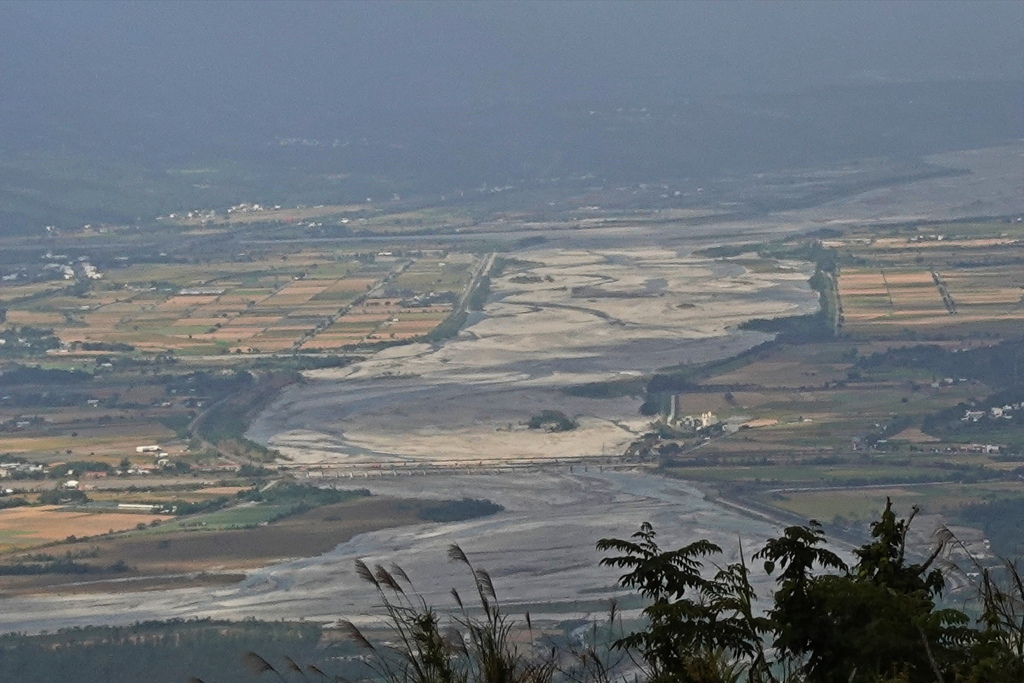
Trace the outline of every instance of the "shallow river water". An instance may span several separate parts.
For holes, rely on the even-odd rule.
[[[747,556],[777,529],[766,523],[746,518],[708,501],[688,484],[648,474],[592,471],[405,477],[369,481],[374,493],[444,498],[468,496],[489,498],[507,507],[505,511],[489,517],[453,524],[423,524],[362,534],[321,556],[293,561],[252,572],[247,580],[234,586],[54,597],[19,597],[0,600],[0,631],[34,632],[90,624],[124,625],[142,620],[195,617],[334,620],[344,617],[359,622],[377,619],[373,589],[358,579],[352,566],[355,559],[403,567],[428,602],[442,607],[451,605],[450,588],[457,588],[463,596],[472,595],[472,583],[463,566],[446,561],[447,546],[458,542],[476,566],[489,570],[504,606],[513,613],[529,610],[535,620],[559,620],[574,616],[599,616],[607,610],[608,599],[622,593],[614,588],[618,571],[600,567],[595,544],[602,537],[628,537],[646,520],[653,523],[666,549],[706,537],[725,548],[718,563],[737,561],[741,545]]]

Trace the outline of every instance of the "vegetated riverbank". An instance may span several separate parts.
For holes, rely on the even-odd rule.
[[[942,223],[910,223],[821,231],[822,245],[815,246],[822,314],[754,323],[757,329],[780,331],[776,340],[738,359],[664,373],[655,388],[664,392],[649,404],[663,416],[658,429],[639,444],[670,475],[696,481],[739,504],[780,518],[822,520],[832,536],[860,540],[889,499],[903,515],[919,508],[914,533],[923,537],[938,527],[952,528],[968,552],[983,563],[1018,553],[1022,537],[990,523],[1001,508],[1019,505],[1021,463],[1019,357],[1021,324],[1019,250],[1020,227],[1016,215]],[[746,261],[784,250],[786,244],[716,249],[725,259]],[[716,424],[694,426],[692,415],[721,415]],[[921,263],[922,243],[927,245],[928,267]],[[914,540],[921,548],[930,542],[923,538]]]
[[[491,501],[465,497],[453,500],[417,499],[370,495],[367,489],[316,488],[278,481],[261,489],[238,490],[247,497],[217,500],[212,509],[123,532],[76,538],[3,556],[0,566],[0,590],[7,594],[56,594],[147,591],[209,585],[228,585],[243,580],[247,572],[287,560],[314,556],[328,551],[359,534],[386,528],[429,522],[455,522],[494,514],[504,509]]]
[[[503,603],[516,614],[529,608],[535,624],[559,622],[571,616],[606,614],[608,600],[622,592],[614,588],[617,572],[600,565],[595,542],[608,536],[627,537],[647,520],[658,526],[665,548],[707,537],[727,549],[726,561],[738,560],[737,533],[748,543],[759,543],[778,531],[778,527],[731,512],[709,501],[687,483],[643,473],[555,472],[542,471],[484,475],[448,473],[430,476],[369,478],[366,485],[377,497],[452,500],[482,497],[506,508],[491,516],[449,523],[416,523],[359,534],[322,554],[248,571],[246,580],[239,584],[141,592],[111,592],[64,596],[6,596],[0,600],[0,631],[34,632],[90,624],[120,625],[147,620],[204,617],[234,619],[300,619],[331,622],[343,616],[364,623],[375,623],[376,599],[354,572],[353,560],[401,564],[429,604],[449,604],[451,587],[464,588],[460,577],[452,578],[451,565],[445,561],[447,546],[457,541],[478,565],[490,571]]]

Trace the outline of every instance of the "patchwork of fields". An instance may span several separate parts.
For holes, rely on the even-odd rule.
[[[71,287],[62,281],[0,288],[0,302],[6,306],[8,324],[52,328],[64,346],[86,343],[128,344],[140,351],[198,355],[340,349],[368,341],[400,340],[425,335],[450,313],[454,302],[468,284],[474,259],[471,255],[423,256],[368,255],[331,251],[309,251],[280,256],[247,257],[228,262],[193,264],[143,264],[111,269],[85,287]]]
[[[3,285],[0,298],[9,325],[53,329],[63,348],[36,356],[45,368],[86,370],[89,377],[55,397],[46,375],[23,380],[0,406],[0,453],[47,464],[86,461],[107,465],[111,474],[75,473],[91,503],[63,508],[42,505],[39,492],[67,485],[68,466],[33,484],[25,507],[0,510],[0,546],[13,570],[34,569],[32,553],[71,554],[104,578],[151,577],[167,572],[209,572],[222,582],[269,562],[323,551],[354,530],[415,521],[414,510],[360,502],[299,512],[290,501],[236,499],[242,485],[199,488],[190,474],[165,487],[127,488],[141,466],[165,478],[180,461],[212,472],[211,462],[247,462],[248,454],[210,448],[196,428],[227,395],[251,393],[278,358],[246,358],[247,353],[312,352],[286,362],[345,361],[344,351],[425,337],[454,312],[465,314],[471,289],[484,275],[495,293],[469,333],[447,344],[411,344],[348,365],[324,366],[313,375],[345,382],[304,382],[251,424],[260,403],[220,417],[238,423],[224,434],[280,449],[298,468],[317,461],[362,463],[372,476],[380,462],[453,461],[478,464],[521,456],[627,458],[659,462],[669,472],[783,519],[819,518],[839,529],[855,529],[874,517],[890,496],[903,506],[920,502],[926,514],[955,514],[962,506],[1019,496],[1020,428],[938,434],[924,422],[945,410],[1004,388],[987,374],[908,363],[898,352],[924,341],[947,353],[984,355],[1024,330],[1024,236],[1015,224],[995,238],[992,223],[848,233],[812,246],[792,240],[711,262],[662,249],[533,249],[505,273],[473,255],[434,251],[360,253],[329,249],[214,257],[208,262],[105,266],[102,279]],[[838,265],[835,292],[843,323],[838,338],[795,339],[792,333],[703,374],[699,366],[768,338],[726,334],[749,318],[783,316],[817,307],[805,284],[817,257],[827,250]],[[660,366],[692,371],[674,402],[680,413],[717,415],[721,429],[705,434],[653,433],[651,416],[636,414],[649,377]],[[43,586],[85,591],[57,561],[37,577],[12,573],[3,583],[11,591]],[[532,415],[557,408],[573,417],[575,429],[557,434],[527,428]],[[181,500],[196,506],[177,518],[115,509],[118,503],[147,505]],[[139,444],[161,444],[167,469],[160,471],[156,456],[135,453]],[[261,476],[278,477],[269,451]],[[248,384],[235,377],[241,367],[255,373]],[[221,495],[231,501],[205,508]]]
[[[1024,321],[1024,273],[1013,267],[983,267],[946,272],[897,268],[844,268],[839,279],[839,292],[843,305],[844,329],[851,334],[885,330],[932,330],[968,324],[995,329]],[[946,297],[936,279],[944,285]]]
[[[923,513],[943,516],[943,523],[955,524],[963,507],[1020,497],[1024,441],[1017,422],[1024,314],[1024,227],[1017,221],[894,226],[886,230],[853,230],[820,243],[818,268],[835,268],[841,324],[835,336],[800,336],[800,327],[786,339],[708,374],[672,399],[680,414],[712,413],[719,421],[718,431],[665,440],[658,446],[671,472],[795,521],[814,517],[841,529],[862,529],[892,499],[902,511],[919,504]],[[980,546],[971,550],[983,557],[988,550]],[[964,413],[975,410],[973,423]]]
[[[1009,225],[1003,235],[974,234],[982,228],[968,224],[945,227],[953,234],[938,234],[919,229],[901,237],[889,237],[870,241],[854,238],[826,242],[827,246],[856,253],[861,261],[871,265],[843,265],[837,282],[842,308],[844,333],[857,336],[902,334],[1014,332],[1024,323],[1024,270],[1019,265],[1024,253],[1024,242],[1017,234],[1019,227]]]
[[[36,546],[63,540],[71,535],[91,536],[134,529],[140,525],[145,526],[155,520],[162,521],[171,518],[167,515],[107,512],[101,513],[67,510],[57,506],[41,506],[37,507],[22,507],[0,511],[0,549],[6,550]]]

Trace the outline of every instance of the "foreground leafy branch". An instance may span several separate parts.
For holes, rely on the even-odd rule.
[[[827,548],[819,523],[785,529],[781,537],[769,540],[752,558],[763,561],[765,573],[776,576],[776,588],[766,614],[758,617],[750,607],[756,598],[745,561],[723,567],[707,579],[702,560],[721,553],[720,547],[703,540],[673,551],[663,551],[654,543],[655,531],[646,523],[630,540],[604,539],[597,549],[621,553],[603,560],[601,564],[630,569],[618,582],[653,600],[644,611],[648,626],[617,641],[616,647],[638,651],[648,680],[687,683],[716,683],[728,681],[833,683],[930,682],[1008,683],[1024,681],[1024,581],[1013,563],[1005,565],[1006,581],[996,582],[990,570],[983,570],[980,597],[981,616],[974,623],[966,611],[938,607],[937,602],[945,586],[944,574],[933,566],[944,546],[956,539],[946,531],[929,557],[919,564],[907,560],[906,537],[912,518],[898,520],[889,501],[879,521],[872,524],[870,541],[853,552],[858,561],[851,568]]]
[[[594,625],[589,637],[556,645],[550,638],[534,632],[529,613],[520,623],[503,612],[490,573],[474,566],[460,546],[450,546],[448,559],[464,567],[472,581],[474,598],[469,605],[455,588],[451,592],[456,608],[440,614],[418,594],[402,568],[356,562],[356,573],[373,587],[384,610],[388,641],[377,644],[352,622],[341,622],[351,637],[368,652],[372,679],[395,683],[528,683],[640,681],[656,683],[1016,683],[1024,680],[1024,579],[1014,562],[999,568],[976,567],[981,580],[976,602],[962,609],[942,608],[939,603],[947,578],[959,571],[942,561],[943,550],[959,542],[949,531],[940,534],[934,550],[919,563],[908,559],[907,534],[914,516],[899,520],[890,503],[872,527],[870,540],[852,552],[856,560],[851,567],[829,548],[819,523],[787,527],[779,537],[768,540],[752,557],[775,582],[773,593],[760,604],[751,579],[751,569],[741,548],[739,562],[719,566],[713,562],[722,548],[703,539],[674,550],[662,550],[653,527],[646,522],[628,539],[601,539],[596,548],[608,554],[600,564],[624,570],[618,584],[648,599],[640,629],[626,634],[613,603],[606,625]],[[288,662],[284,673],[252,655],[246,665],[252,672],[284,677],[290,671],[304,677],[320,671]]]
[[[548,683],[553,680],[556,670],[556,655],[535,649],[521,651],[512,635],[515,624],[501,609],[490,574],[486,570],[476,568],[457,544],[449,548],[449,559],[465,566],[471,576],[482,617],[474,615],[454,587],[451,592],[458,607],[447,625],[423,598],[407,590],[413,588],[412,582],[400,566],[393,565],[388,569],[379,564],[371,568],[360,560],[356,562],[356,570],[359,576],[374,587],[386,614],[387,625],[395,637],[394,644],[382,647],[374,645],[351,620],[340,622],[353,638],[373,654],[372,666],[380,679],[392,683]],[[527,629],[533,631],[528,614],[526,620]]]

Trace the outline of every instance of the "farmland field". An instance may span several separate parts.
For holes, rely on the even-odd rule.
[[[235,582],[241,578],[241,572],[291,558],[313,556],[330,550],[340,543],[359,533],[418,522],[423,502],[371,497],[330,505],[255,528],[236,528],[212,525],[201,529],[177,527],[173,521],[141,531],[92,538],[84,543],[65,543],[47,548],[47,552],[56,556],[88,549],[88,557],[80,561],[101,568],[122,560],[130,569],[116,574],[99,572],[89,583],[75,586],[74,591],[111,589],[104,579],[155,577],[156,583],[132,582],[136,589],[178,587],[215,581]],[[24,520],[12,518],[9,526],[16,531],[0,531],[6,551],[27,547],[31,540],[18,546],[6,544],[8,534],[17,539],[17,530],[44,529],[58,541],[75,532],[73,523],[62,526],[62,518],[52,517],[63,513],[41,510]],[[81,583],[81,578],[73,575],[48,574],[40,576],[0,576],[0,586],[6,592],[31,592],[44,588],[51,590],[70,583]],[[139,521],[152,521],[145,515],[95,514],[99,521],[91,522],[95,534],[107,533],[108,528],[100,523],[104,518],[126,517],[114,530],[134,529]],[[222,521],[241,521],[240,515],[228,516],[229,511],[203,516],[209,520],[218,514]],[[4,562],[16,561],[20,556],[9,552],[3,558]],[[255,522],[258,516],[250,513],[244,521]],[[165,579],[160,576],[181,574],[191,575]]]
[[[906,330],[932,332],[951,327],[1010,331],[1014,325],[1024,323],[1024,275],[1018,267],[994,267],[964,268],[936,274],[943,282],[953,309],[947,306],[931,272],[922,269],[884,268],[844,268],[839,279],[839,290],[845,319],[844,330],[851,334],[874,332],[881,335]]]
[[[171,518],[165,515],[107,512],[98,513],[63,510],[55,506],[40,506],[0,510],[0,546],[7,549],[35,546],[63,540],[70,536],[92,536],[135,528],[140,524],[146,525],[156,520],[163,521]]]
[[[184,355],[292,351],[301,348],[336,348],[370,340],[399,340],[425,335],[451,311],[451,299],[459,295],[470,279],[473,256],[456,254],[445,257],[374,258],[341,251],[302,251],[284,256],[246,256],[235,261],[188,264],[177,263],[128,265],[104,271],[102,278],[72,292],[58,283],[0,288],[0,297],[7,303],[9,323],[52,328],[62,344],[126,344],[144,352],[172,351]],[[449,301],[428,306],[402,307],[398,304],[425,294],[449,296]],[[338,336],[334,321],[363,323]],[[375,287],[390,297],[363,301]],[[313,344],[309,340],[325,330],[327,334]]]
[[[936,524],[956,524],[965,506],[1024,496],[1020,387],[1024,340],[1024,226],[1006,219],[984,223],[896,225],[888,229],[853,229],[818,243],[790,243],[709,251],[754,272],[772,272],[776,258],[802,253],[836,276],[834,292],[823,277],[823,306],[837,306],[839,325],[823,334],[821,328],[835,319],[825,313],[794,326],[778,325],[785,338],[702,373],[685,368],[667,368],[661,384],[681,383],[678,394],[648,396],[648,405],[661,406],[657,432],[633,444],[673,476],[702,482],[709,492],[794,521],[815,517],[831,525],[834,531],[862,534],[890,497],[904,511],[916,505]],[[717,422],[707,430],[685,427],[704,413]],[[969,409],[982,416],[990,404],[994,412],[977,427],[964,416]],[[989,549],[977,544],[970,551],[987,558]]]
[[[838,288],[844,320],[842,328],[846,334],[862,337],[904,334],[937,334],[954,335],[990,333],[1013,334],[1024,322],[1024,231],[1019,224],[989,224],[954,224],[921,226],[896,236],[870,238],[855,233],[848,238],[828,240],[825,244],[841,253],[854,255],[858,265],[842,265],[838,279]]]
[[[837,516],[860,523],[866,523],[876,519],[885,506],[886,499],[898,500],[907,509],[916,504],[937,513],[954,511],[962,505],[1018,495],[1020,488],[1004,482],[991,482],[986,484],[967,485],[954,483],[921,485],[847,489],[811,490],[806,491],[788,490],[773,495],[772,504],[802,517],[815,518],[830,521]]]
[[[777,521],[803,521],[812,516],[853,535],[892,496],[901,508],[920,502],[925,514],[954,515],[966,504],[1020,495],[1014,428],[941,435],[924,423],[939,411],[978,400],[996,389],[992,378],[927,366],[867,361],[924,342],[949,353],[987,354],[1020,328],[1020,226],[992,221],[977,224],[879,225],[854,218],[838,223],[814,219],[779,225],[775,218],[736,227],[749,232],[749,245],[724,244],[723,225],[671,224],[670,212],[557,224],[494,222],[474,235],[409,236],[432,222],[456,229],[471,218],[456,211],[374,214],[374,208],[304,207],[289,215],[249,213],[216,225],[177,225],[182,247],[151,233],[134,236],[139,250],[90,248],[100,237],[58,236],[54,248],[76,274],[66,281],[51,267],[47,282],[0,284],[8,324],[54,330],[62,345],[14,363],[25,378],[0,393],[4,462],[29,505],[22,509],[70,520],[66,511],[39,506],[39,493],[65,486],[72,461],[84,460],[108,470],[77,476],[88,508],[120,503],[190,502],[199,512],[136,528],[146,515],[130,515],[123,532],[81,523],[75,531],[55,525],[45,537],[55,544],[28,550],[10,546],[2,562],[16,567],[33,553],[62,557],[70,552],[96,576],[53,573],[0,577],[0,589],[10,594],[49,591],[121,591],[121,596],[78,596],[110,605],[134,590],[217,584],[222,608],[239,616],[337,594],[350,568],[346,556],[391,558],[400,549],[407,554],[454,540],[451,529],[481,546],[496,567],[508,558],[508,549],[559,545],[558,560],[514,559],[538,566],[522,575],[527,603],[540,605],[539,584],[570,596],[581,583],[565,577],[561,550],[570,528],[572,558],[592,558],[594,538],[628,527],[655,508],[665,525],[693,540],[727,517],[713,499],[738,503]],[[474,525],[435,527],[355,538],[350,550],[309,558],[360,531],[418,521],[415,504],[362,500],[278,518],[302,508],[262,498],[268,481],[328,484],[334,474],[362,475],[374,490],[493,498],[512,515]],[[677,407],[684,415],[711,412],[722,429],[703,435],[674,433],[658,421],[655,378],[679,370]],[[786,324],[746,328],[747,321],[789,315],[813,320],[824,298],[841,307],[839,338],[793,334]],[[468,284],[481,281],[480,252],[498,253],[508,268],[487,269],[489,294],[475,302],[463,333],[401,346],[468,311]],[[562,410],[576,427],[556,434],[528,427],[545,410]],[[821,299],[807,286],[819,268],[834,263],[834,285]],[[620,470],[660,467],[659,472],[700,484],[709,498],[701,498],[689,483]],[[698,506],[699,524],[680,523],[674,503]],[[78,255],[87,253],[104,277],[85,281]],[[617,487],[641,491],[646,504],[624,506]],[[134,450],[141,443],[161,444],[167,459]],[[21,372],[22,369],[85,373],[89,378]],[[510,542],[506,532],[517,527],[540,531]],[[729,258],[697,253],[700,247],[726,247]],[[85,542],[59,543],[67,535],[91,535]],[[66,466],[26,472],[29,463]],[[280,560],[310,558],[252,572]],[[10,528],[10,538],[27,538],[25,529]],[[249,573],[241,588],[223,588]]]

